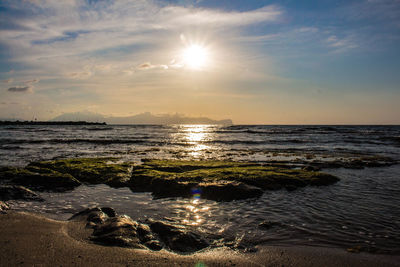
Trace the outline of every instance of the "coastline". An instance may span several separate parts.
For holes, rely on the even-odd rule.
[[[227,249],[211,249],[192,254],[182,255],[163,250],[156,252],[148,250],[104,246],[95,244],[85,241],[88,230],[78,223],[69,221],[58,221],[46,218],[41,215],[25,212],[8,211],[7,214],[0,215],[0,266],[14,266],[18,265],[27,266],[37,265],[48,266],[92,266],[96,265],[107,266],[136,266],[140,265],[145,266],[248,266],[400,266],[400,256],[359,253],[350,253],[340,249],[332,248],[308,247],[293,247],[259,246],[257,253],[242,253]]]

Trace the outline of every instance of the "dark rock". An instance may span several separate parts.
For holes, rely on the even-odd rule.
[[[262,190],[275,190],[283,188],[290,190],[309,185],[328,185],[336,182],[340,179],[331,175],[314,171],[295,169],[287,165],[277,166],[270,166],[254,163],[219,161],[193,161],[171,160],[144,160],[143,165],[133,166],[132,177],[129,184],[132,191],[148,191],[152,192],[154,197],[160,198],[167,197],[192,197],[192,189],[195,188],[202,192],[201,198],[219,201],[228,201],[258,197],[262,195]]]
[[[146,221],[149,225],[134,221],[128,216],[118,216],[110,217],[105,212],[111,215],[115,215],[115,211],[110,208],[100,208],[96,207],[86,209],[72,216],[69,220],[85,222],[93,228],[93,232],[89,240],[99,244],[111,246],[118,246],[134,248],[148,248],[152,250],[161,250],[164,243],[169,249],[180,252],[194,252],[200,250],[209,246],[209,243],[199,235],[193,232],[187,231],[183,228],[179,228],[159,221],[154,221],[150,219]]]
[[[104,223],[100,225],[94,230],[93,235],[97,236],[102,235],[109,234],[107,233],[117,232],[121,234],[125,232],[131,236],[137,237],[136,231],[138,224],[138,223],[127,216],[118,216],[120,217],[116,217],[110,218]]]
[[[51,161],[35,162],[30,163],[26,168],[30,170],[34,168],[39,169],[48,169],[62,174],[71,175],[82,182],[92,184],[106,184],[113,187],[120,187],[127,186],[127,183],[130,179],[131,175],[130,170],[133,167],[128,163],[115,163],[119,159],[113,158],[73,158],[71,159],[64,159]]]
[[[15,184],[32,187],[36,190],[61,191],[65,191],[70,190],[80,185],[79,181],[70,175],[57,172],[49,169],[31,168],[27,169],[21,168],[10,168],[9,167],[0,169],[0,179],[9,181]]]
[[[103,212],[108,216],[111,217],[116,217],[117,213],[116,212],[113,208],[109,207],[102,207],[101,210]]]
[[[243,199],[254,198],[259,197],[264,193],[260,188],[242,183],[238,182],[222,181],[223,182],[204,184],[198,184],[202,192],[201,197],[207,199],[218,201],[229,201]]]
[[[170,179],[159,179],[157,178],[152,180],[151,185],[151,189],[152,193],[156,198],[177,197],[190,197],[192,196],[191,191],[192,188],[198,184],[196,183],[181,182]]]
[[[117,217],[113,217],[108,219],[102,224],[97,225],[92,235],[91,240],[97,243],[100,243],[104,245],[117,246],[129,247],[134,248],[145,248],[142,244],[137,231],[139,223],[126,216],[121,216]],[[145,229],[145,227],[140,227],[141,229]],[[146,241],[150,242],[151,240]]]
[[[82,211],[75,214],[71,217],[70,216],[69,220],[80,221],[86,221],[89,223],[94,223],[92,224],[88,224],[88,226],[94,226],[101,223],[105,222],[109,217],[113,217],[117,216],[115,210],[109,207],[105,207],[99,208],[100,207],[96,207],[92,208],[88,208]]]
[[[308,166],[304,166],[302,169],[302,170],[309,171],[318,171],[322,170],[320,168],[315,166],[307,165]]]
[[[157,240],[151,240],[144,243],[144,245],[150,249],[155,251],[159,251],[160,250],[163,248],[162,244]]]
[[[195,252],[199,250],[203,249],[209,246],[209,243],[203,239],[203,238],[196,234],[191,232],[182,232],[178,234],[171,236],[168,240],[167,244],[171,250],[182,252]]]
[[[0,199],[4,201],[11,200],[18,200],[37,201],[45,201],[39,195],[29,189],[22,186],[12,185],[1,185],[0,188]]]
[[[196,233],[190,232],[162,222],[158,221],[155,222],[149,221],[151,230],[156,233],[165,244],[172,250],[182,252],[194,252],[205,248],[209,246],[208,242]]]
[[[87,217],[87,221],[96,224],[100,224],[104,222],[105,222],[108,217],[104,212],[100,211],[92,211]]]
[[[2,201],[0,201],[0,214],[5,214],[6,212],[6,210],[10,209],[9,205],[6,203]]]
[[[92,208],[88,208],[77,213],[70,217],[68,220],[75,220],[73,221],[82,220],[87,220],[89,215],[93,213],[102,212],[100,208],[99,207],[96,207]]]

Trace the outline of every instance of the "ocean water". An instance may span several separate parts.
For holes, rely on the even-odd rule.
[[[23,166],[32,161],[74,157],[92,157],[115,156],[124,161],[132,161],[138,164],[145,158],[178,159],[210,159],[289,164],[299,168],[310,164],[322,167],[322,171],[336,175],[341,179],[338,183],[325,187],[306,187],[289,192],[285,190],[266,191],[261,198],[227,202],[176,198],[164,199],[153,199],[150,193],[133,193],[127,188],[114,189],[104,185],[89,186],[83,185],[70,192],[62,193],[40,193],[47,200],[42,203],[15,201],[9,202],[14,209],[34,211],[56,219],[64,220],[83,208],[97,205],[114,207],[119,213],[125,213],[134,219],[143,220],[147,218],[163,219],[175,224],[193,228],[223,243],[229,241],[246,247],[259,244],[324,246],[345,248],[361,246],[370,252],[400,254],[400,126],[238,126],[192,125],[142,126],[136,125],[90,126],[0,126],[0,166]],[[263,229],[257,226],[264,221],[275,222],[271,229]]]

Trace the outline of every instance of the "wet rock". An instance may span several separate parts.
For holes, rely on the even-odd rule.
[[[133,167],[128,163],[118,163],[118,158],[73,158],[71,159],[66,159],[50,161],[37,162],[33,162],[28,165],[26,169],[47,169],[64,174],[71,175],[81,182],[92,184],[106,184],[113,187],[122,187],[128,185],[126,184],[130,179],[130,169]]]
[[[170,160],[145,160],[143,165],[134,166],[131,179],[129,185],[132,191],[151,191],[156,198],[169,197],[192,197],[192,189],[196,188],[202,191],[201,198],[219,201],[228,201],[258,197],[262,195],[263,190],[275,190],[283,188],[290,190],[309,185],[328,185],[336,182],[340,179],[331,175],[314,171],[294,169],[287,166],[266,166],[254,163],[219,161],[192,161]]]
[[[99,208],[100,207],[96,207],[92,208],[88,208],[84,210],[73,215],[69,220],[78,221],[86,221],[88,222],[87,226],[91,227],[95,227],[99,224],[104,223],[109,217],[113,217],[117,216],[115,210],[109,207],[105,207]]]
[[[193,232],[188,231],[184,230],[163,222],[157,221],[149,221],[150,227],[152,231],[156,233],[165,244],[172,250],[182,252],[195,252],[205,248],[209,246],[209,243],[199,235]]]
[[[307,165],[308,166],[304,166],[302,169],[302,170],[309,171],[318,171],[322,170],[320,168],[315,166]]]
[[[87,222],[93,230],[90,240],[96,243],[109,246],[118,246],[134,248],[147,248],[153,250],[161,250],[165,244],[169,249],[180,252],[194,252],[200,250],[209,246],[209,243],[199,235],[193,232],[187,231],[183,228],[179,228],[163,222],[155,221],[150,219],[146,221],[147,225],[133,220],[128,216],[123,215],[110,217],[109,215],[114,215],[115,211],[110,208],[102,208],[96,207],[86,209],[72,216],[69,220]]]
[[[144,243],[144,245],[150,249],[154,251],[158,251],[162,249],[163,247],[161,243],[159,242],[161,241],[155,240],[151,240]]]
[[[156,198],[177,197],[191,197],[191,189],[198,184],[196,183],[181,182],[170,179],[160,179],[156,178],[158,179],[153,179],[151,183],[151,189],[152,193]]]
[[[98,225],[95,229],[91,238],[92,241],[103,244],[103,245],[120,246],[135,248],[144,248],[141,242],[146,239],[147,243],[151,246],[151,236],[147,230],[146,232],[146,227],[141,225],[127,216],[120,216],[118,217],[113,217],[108,219],[103,223]]]
[[[238,182],[221,181],[223,182],[204,184],[199,184],[199,188],[200,188],[202,192],[201,196],[203,198],[218,201],[229,201],[242,199],[253,198],[261,196],[263,192],[260,188],[242,183]]]
[[[7,180],[12,183],[24,186],[28,186],[35,189],[40,191],[44,190],[51,191],[65,191],[70,190],[80,185],[79,181],[70,175],[61,173],[48,169],[32,168],[28,169],[22,168],[12,168],[8,167],[0,169],[0,179]]]
[[[0,201],[0,214],[5,214],[7,210],[11,209],[10,208],[8,204],[2,201]]]
[[[22,186],[12,185],[1,185],[0,188],[0,199],[4,201],[11,200],[18,200],[37,201],[45,201],[40,196],[31,190]]]
[[[116,211],[113,208],[109,207],[102,207],[101,210],[103,212],[108,216],[111,217],[116,217],[117,215]]]

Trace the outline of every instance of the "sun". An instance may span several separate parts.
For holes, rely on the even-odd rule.
[[[202,69],[207,66],[209,54],[207,48],[203,46],[195,44],[192,44],[184,49],[182,56],[184,65],[190,68],[191,69],[200,70],[198,69]]]

